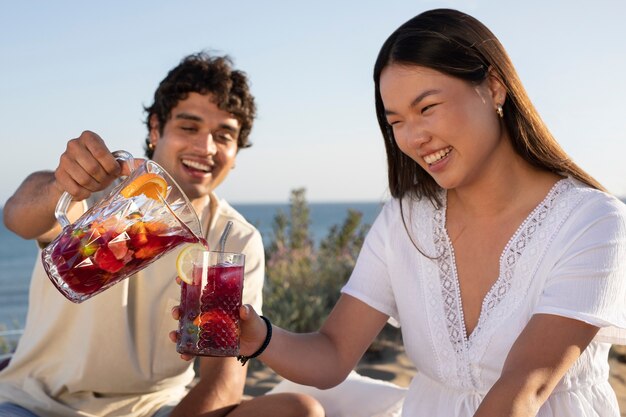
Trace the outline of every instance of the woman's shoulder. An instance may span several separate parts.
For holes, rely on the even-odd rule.
[[[402,212],[421,210],[432,211],[438,207],[445,199],[445,193],[439,192],[435,198],[431,198],[427,196],[417,196],[413,194],[408,194],[400,198],[392,198],[385,203],[383,207],[383,211],[397,212],[404,211]]]
[[[615,196],[607,192],[593,188],[581,182],[574,179],[570,179],[571,185],[570,189],[567,193],[569,197],[580,201],[579,212],[598,215],[605,214],[612,214],[626,218],[626,204]]]
[[[570,186],[563,195],[564,199],[561,202],[572,209],[564,211],[569,213],[566,223],[569,227],[565,229],[576,230],[588,230],[589,228],[610,229],[615,233],[621,234],[626,233],[626,204],[622,201],[609,193],[591,187],[576,180],[570,179]]]
[[[406,233],[408,228],[413,233],[420,235],[424,233],[422,229],[428,228],[432,221],[437,207],[436,203],[427,198],[419,198],[411,196],[405,196],[402,198],[392,198],[385,202],[378,216],[372,226],[372,231],[379,234],[386,235],[390,238],[398,237],[398,233]]]

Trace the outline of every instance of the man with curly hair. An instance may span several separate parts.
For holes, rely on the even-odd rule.
[[[290,393],[262,396],[242,401],[247,367],[243,367],[233,358],[199,357],[198,370],[202,383],[193,385],[195,372],[191,364],[180,359],[167,338],[171,325],[170,311],[178,302],[180,288],[176,285],[175,250],[135,275],[82,304],[74,304],[66,300],[48,280],[39,260],[32,275],[27,323],[18,347],[9,364],[0,374],[0,416],[129,416],[133,417],[226,416],[324,416],[319,402],[308,396]],[[250,146],[249,137],[256,111],[254,99],[249,90],[246,74],[233,68],[230,58],[202,53],[186,56],[166,77],[155,92],[153,105],[145,108],[147,115],[146,157],[158,163],[172,176],[189,198],[200,219],[210,247],[216,247],[227,221],[234,222],[226,250],[246,253],[246,265],[243,302],[261,309],[264,272],[264,251],[260,233],[224,200],[217,197],[214,191],[227,177],[233,167],[239,150]],[[27,177],[3,208],[6,227],[24,238],[34,239],[44,248],[61,230],[54,217],[55,205],[63,191],[69,192],[75,200],[69,211],[69,219],[75,219],[101,198],[125,170],[112,155],[102,138],[86,130],[78,138],[70,140],[55,171],[38,171]]]

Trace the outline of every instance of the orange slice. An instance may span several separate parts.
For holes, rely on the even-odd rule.
[[[151,173],[146,173],[139,176],[124,188],[120,192],[123,197],[128,198],[144,194],[145,196],[158,201],[161,197],[165,197],[167,190],[167,183],[164,178],[157,174]]]

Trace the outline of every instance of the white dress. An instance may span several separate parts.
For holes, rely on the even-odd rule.
[[[602,328],[594,340],[565,375],[538,413],[538,417],[620,417],[616,396],[609,383],[608,353],[611,343],[624,343],[626,339],[626,250],[626,205],[613,197],[568,178],[558,182],[513,235],[501,255],[499,277],[484,299],[478,325],[468,338],[465,329],[453,250],[445,228],[445,192],[441,194],[442,207],[437,208],[427,199],[403,203],[404,215],[412,237],[418,247],[432,259],[420,254],[409,238],[401,217],[399,202],[395,200],[388,202],[369,232],[350,280],[342,290],[395,319],[401,324],[406,351],[418,371],[411,384],[404,405],[403,416],[471,417],[486,394],[498,378],[510,348],[533,314],[546,313],[577,319]]]

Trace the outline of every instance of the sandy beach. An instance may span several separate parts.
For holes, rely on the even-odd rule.
[[[403,387],[407,387],[416,371],[405,354],[403,349],[398,341],[381,341],[369,350],[356,368],[357,372],[365,376],[392,382]],[[617,394],[622,417],[626,417],[626,346],[615,346],[610,358],[611,371],[610,382]],[[282,379],[271,370],[256,361],[251,365],[244,394],[253,396],[262,394],[268,391]]]

